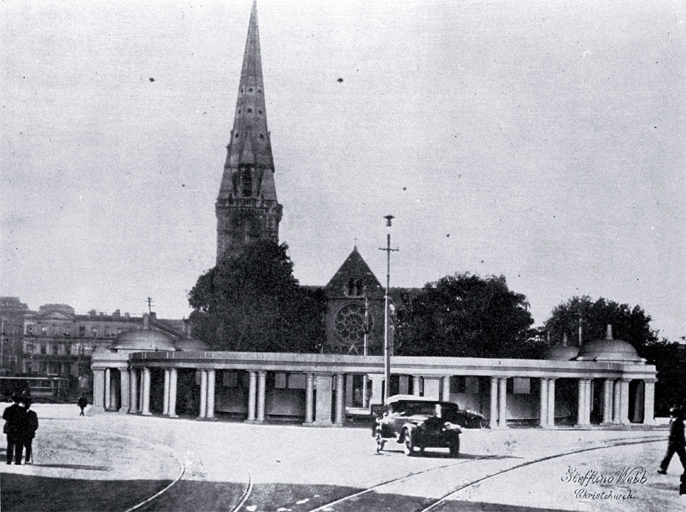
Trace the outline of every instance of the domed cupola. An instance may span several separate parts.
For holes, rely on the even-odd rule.
[[[156,351],[175,351],[176,349],[173,338],[164,332],[150,328],[150,322],[148,314],[143,316],[143,328],[126,331],[118,335],[109,349],[115,351],[128,351],[133,352]]]
[[[604,362],[644,362],[645,360],[640,357],[632,345],[625,341],[613,339],[612,330],[612,326],[608,324],[606,338],[593,341],[583,346],[580,350],[577,360],[595,361]]]
[[[578,347],[572,346],[568,346],[568,340],[567,333],[564,333],[562,342],[557,344],[546,351],[543,356],[543,359],[550,360],[564,360],[566,361],[575,359],[578,355],[579,351]]]

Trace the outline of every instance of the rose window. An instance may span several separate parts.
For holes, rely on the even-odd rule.
[[[363,341],[365,332],[371,331],[372,320],[371,315],[367,314],[367,319],[365,322],[365,309],[363,304],[350,303],[344,306],[337,312],[335,319],[335,330],[337,335],[342,339],[351,344],[355,344]]]

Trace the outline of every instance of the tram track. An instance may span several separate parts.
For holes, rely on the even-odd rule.
[[[560,453],[548,455],[525,461],[491,473],[454,488],[424,508],[416,509],[413,512],[432,512],[437,511],[453,497],[463,490],[504,474],[529,466],[555,459],[591,451],[626,446],[651,443],[664,441],[664,436],[656,436],[637,440],[633,437],[620,438],[605,442],[595,443],[591,446],[580,447]],[[381,491],[385,488],[391,488],[393,485],[435,472],[451,469],[460,466],[474,463],[494,458],[492,456],[474,457],[468,460],[464,459],[447,464],[415,472],[379,483],[337,499],[309,510],[308,512],[334,512],[337,505],[352,505],[352,501],[369,494]],[[364,510],[361,504],[357,503],[354,510]],[[353,510],[352,508],[343,508],[340,510]],[[238,507],[231,512],[238,512]]]

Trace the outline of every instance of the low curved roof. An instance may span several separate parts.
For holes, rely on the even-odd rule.
[[[593,341],[583,346],[579,352],[578,360],[607,361],[634,361],[639,362],[644,360],[638,354],[633,346],[624,340],[613,339],[612,334],[612,326],[608,324],[607,334],[606,338]]]
[[[117,350],[144,351],[176,351],[175,343],[171,336],[161,331],[152,329],[133,329],[119,334],[110,348]]]
[[[542,358],[548,360],[570,360],[575,359],[579,355],[579,351],[578,347],[574,346],[570,346],[559,344],[552,347],[545,352]]]
[[[176,340],[175,345],[178,350],[189,352],[190,351],[209,351],[210,349],[208,345],[203,341],[191,338],[184,338]]]

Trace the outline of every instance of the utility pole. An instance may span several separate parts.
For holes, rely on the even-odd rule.
[[[390,395],[390,388],[391,366],[390,362],[391,354],[389,330],[390,318],[389,302],[390,284],[390,252],[400,251],[397,249],[391,249],[390,243],[391,239],[390,229],[392,225],[391,221],[395,216],[389,215],[384,217],[387,221],[386,225],[388,229],[387,236],[387,247],[378,249],[387,252],[387,268],[385,296],[385,313],[384,317],[385,321],[384,340],[384,375],[385,383],[383,404],[388,404],[388,399]]]

